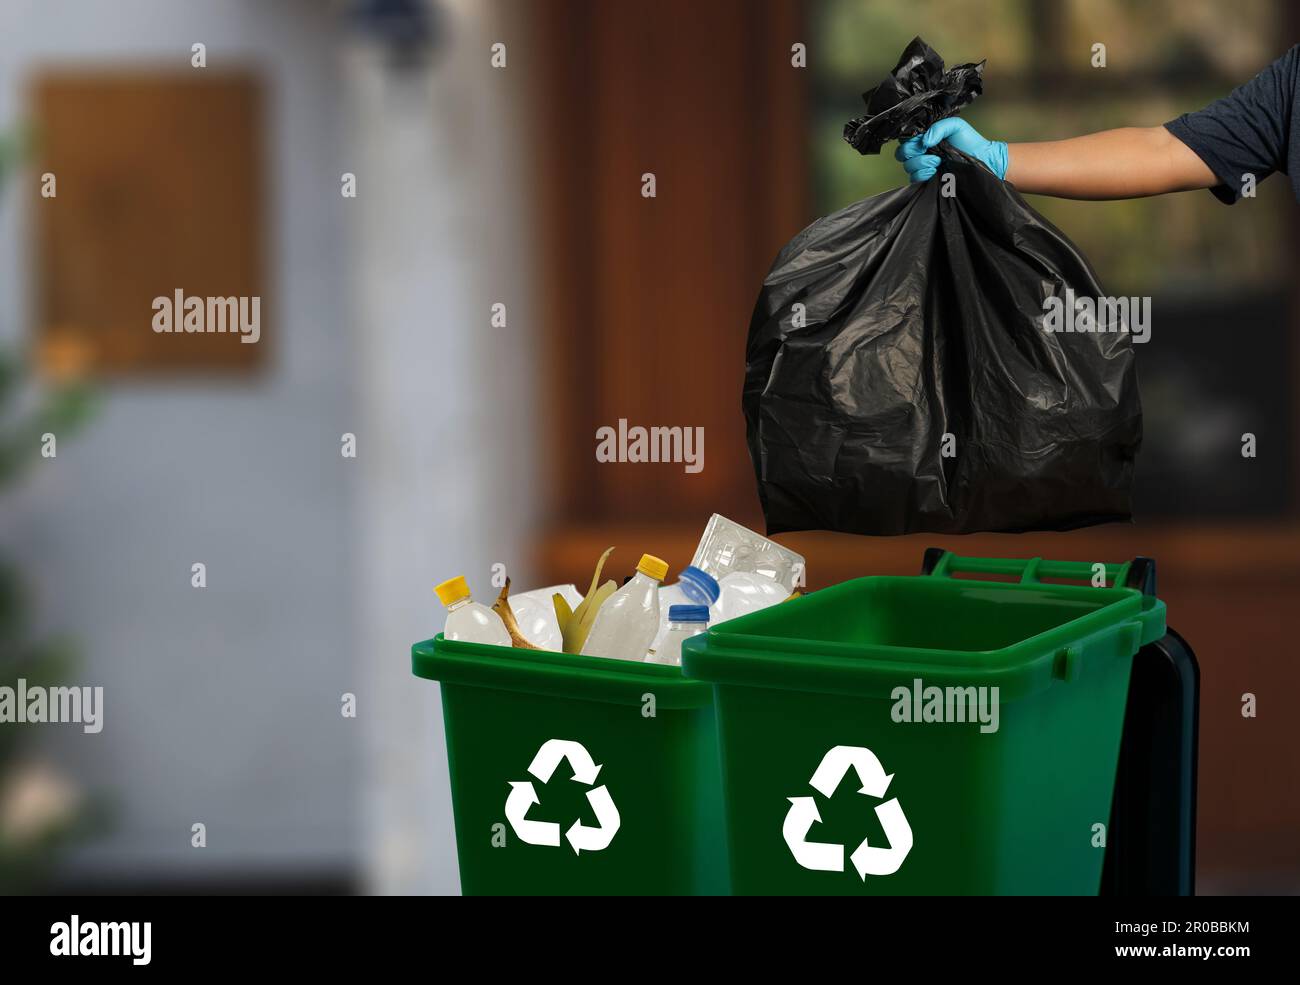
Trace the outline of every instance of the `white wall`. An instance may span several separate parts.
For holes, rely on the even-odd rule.
[[[4,505],[3,553],[17,556],[36,595],[41,626],[67,631],[80,640],[85,657],[77,682],[105,686],[105,729],[100,735],[49,729],[58,759],[84,786],[108,792],[118,817],[108,837],[83,849],[77,871],[119,877],[215,871],[280,874],[297,866],[349,866],[359,859],[362,737],[358,723],[339,715],[339,694],[360,689],[355,542],[357,467],[339,456],[339,434],[358,430],[356,360],[348,323],[346,209],[338,190],[342,112],[335,8],[310,0],[179,2],[172,0],[9,0],[0,7],[0,128],[23,116],[22,87],[31,69],[50,63],[148,62],[188,69],[190,44],[205,42],[210,67],[231,60],[255,66],[265,79],[269,257],[265,293],[278,322],[263,327],[272,366],[262,379],[239,382],[111,384],[105,388],[102,412],[82,436],[60,443],[58,459],[38,464],[30,487]],[[27,227],[13,186],[0,209],[0,332],[8,340],[26,338],[31,312]],[[189,570],[195,560],[208,565],[209,588],[191,589]],[[207,823],[209,848],[190,849],[190,824]]]
[[[527,251],[531,219],[524,120],[529,82],[523,71],[490,67],[489,46],[499,39],[521,52],[527,40],[519,17],[497,18],[497,5],[462,0],[447,4],[446,41],[424,72],[397,78],[360,50],[349,63],[351,145],[360,156],[356,230],[358,336],[363,357],[362,426],[369,439],[362,479],[362,634],[369,652],[365,725],[370,740],[364,791],[369,888],[384,893],[455,892],[458,884],[438,685],[412,679],[407,653],[412,642],[434,636],[443,621],[430,588],[443,579],[463,572],[479,600],[491,602],[490,565],[506,563],[516,588],[534,587],[524,554],[535,515],[535,356],[539,326],[532,310]],[[491,305],[505,303],[508,323],[504,329],[488,324]]]
[[[109,792],[119,817],[110,835],[79,852],[73,871],[134,878],[352,867],[378,892],[455,892],[458,884],[437,684],[412,678],[408,647],[442,627],[432,584],[459,572],[487,596],[489,566],[504,561],[521,589],[532,581],[523,556],[534,515],[536,322],[529,304],[526,146],[527,74],[492,70],[487,51],[495,39],[526,47],[525,23],[491,3],[448,0],[437,56],[413,75],[394,76],[365,45],[338,35],[338,5],[296,0],[175,3],[171,0],[30,0],[0,5],[0,128],[21,117],[21,82],[44,63],[165,62],[185,69],[193,41],[206,43],[210,67],[229,59],[257,66],[266,80],[270,257],[271,371],[258,381],[108,385],[99,418],[39,468],[0,524],[4,553],[16,555],[38,593],[41,625],[71,632],[82,641],[86,661],[77,682],[106,687],[106,727],[100,736],[51,730],[53,752],[84,786]],[[26,223],[13,188],[0,212],[0,333],[22,341],[31,326]],[[339,435],[348,430],[359,438],[355,462],[339,457]],[[190,588],[190,564],[208,564],[209,588]],[[189,848],[192,822],[208,825],[209,848]],[[508,329],[489,326],[490,305],[508,304]],[[340,198],[339,175],[357,174],[358,198]],[[339,696],[357,693],[358,719],[340,717]]]

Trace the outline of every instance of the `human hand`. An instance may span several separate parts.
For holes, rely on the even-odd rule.
[[[941,161],[941,157],[926,152],[945,140],[953,148],[984,163],[999,179],[1005,179],[1008,160],[1007,143],[987,140],[964,120],[951,116],[935,123],[924,133],[900,142],[895,154],[896,160],[900,160],[912,183],[927,181],[934,176]]]

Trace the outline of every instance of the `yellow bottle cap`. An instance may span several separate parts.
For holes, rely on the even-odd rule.
[[[637,570],[658,581],[662,581],[667,574],[668,566],[666,562],[655,556],[648,554],[643,554],[637,566]]]
[[[470,596],[471,594],[466,578],[462,576],[456,576],[436,586],[434,590],[444,606],[449,606],[462,599]]]

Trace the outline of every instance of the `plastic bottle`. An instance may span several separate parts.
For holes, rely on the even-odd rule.
[[[443,634],[445,639],[505,646],[512,646],[512,641],[500,617],[488,607],[473,601],[466,579],[462,576],[456,576],[436,586],[435,591],[448,611]]]
[[[678,581],[672,585],[662,586],[659,592],[660,619],[658,632],[650,649],[657,652],[668,631],[669,611],[673,605],[694,605],[711,606],[719,598],[719,587],[717,582],[711,575],[699,568],[690,565],[680,573]]]
[[[719,583],[720,593],[715,607],[716,621],[720,622],[738,617],[784,601],[791,594],[783,585],[766,575],[755,572],[734,571],[723,577]]]
[[[560,593],[572,610],[582,601],[582,596],[572,584],[554,586],[511,595],[509,601],[520,631],[528,641],[546,650],[562,651],[563,646],[562,635],[555,612],[553,596]]]
[[[708,606],[703,604],[691,605],[676,604],[669,607],[667,632],[653,653],[646,655],[646,662],[677,666],[681,666],[681,647],[684,640],[707,631],[710,611]]]
[[[718,514],[713,514],[707,524],[691,564],[707,572],[721,583],[728,574],[735,572],[757,572],[784,586],[786,598],[802,582],[804,570],[804,557]]]
[[[656,635],[659,622],[659,584],[667,572],[667,562],[646,553],[640,560],[634,577],[606,600],[600,608],[581,652],[585,655],[643,661]]]

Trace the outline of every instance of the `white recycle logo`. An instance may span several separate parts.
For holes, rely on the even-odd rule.
[[[528,820],[526,816],[531,806],[540,802],[532,781],[510,781],[511,790],[505,803],[505,814],[516,836],[526,844],[557,847],[561,845],[560,824],[552,822]],[[594,783],[601,768],[582,744],[573,740],[551,739],[541,745],[527,771],[544,785],[549,781],[561,760],[567,759],[573,771],[572,780],[590,786]],[[587,791],[586,795],[598,822],[598,827],[585,826],[577,820],[564,835],[577,855],[583,850],[598,851],[608,847],[621,825],[621,816],[604,784]]]
[[[894,774],[887,775],[875,754],[867,748],[841,745],[828,750],[810,781],[811,786],[830,800],[850,768],[855,769],[861,785],[858,793],[883,800]],[[889,848],[871,847],[866,837],[849,857],[864,883],[867,875],[886,876],[897,871],[913,846],[913,833],[897,798],[876,805],[875,810],[889,843]],[[807,870],[844,872],[844,845],[806,841],[813,824],[822,821],[813,796],[789,797],[790,805],[783,827],[784,838],[798,864]]]

